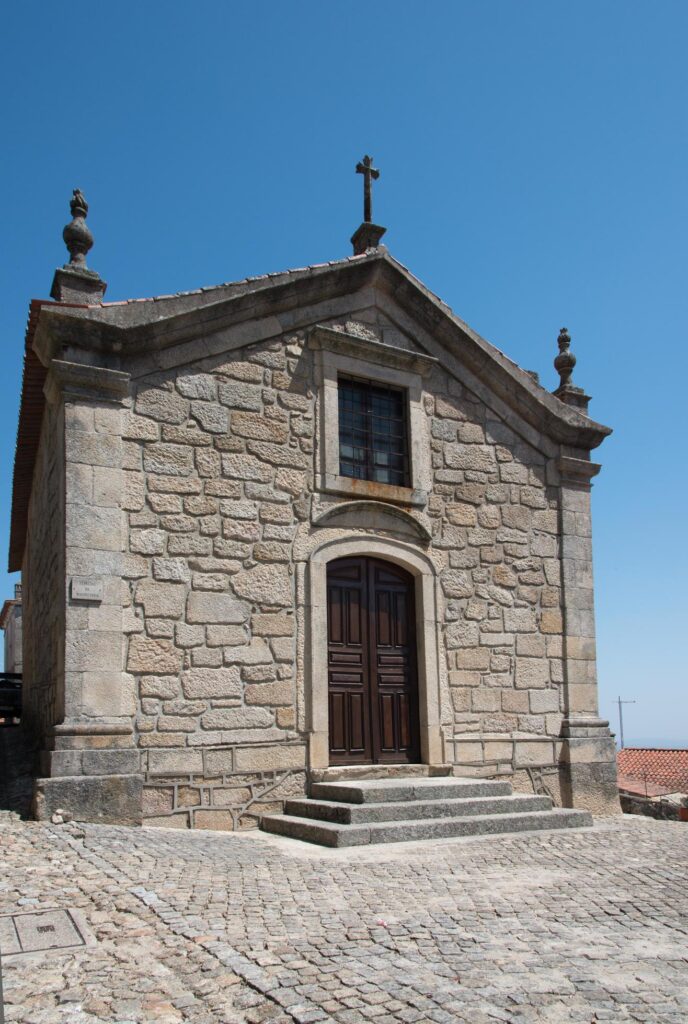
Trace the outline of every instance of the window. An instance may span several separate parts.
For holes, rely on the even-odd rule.
[[[410,349],[404,349],[322,325],[315,325],[309,334],[309,347],[315,351],[315,377],[319,395],[316,414],[318,441],[314,455],[315,467],[314,487],[318,492],[424,507],[432,484],[430,442],[427,416],[423,407],[423,378],[439,363],[435,357]],[[366,482],[374,482],[374,488],[367,487]]]
[[[403,487],[409,486],[407,407],[407,395],[403,389],[388,387],[384,385],[345,377],[338,377],[339,426],[339,458],[340,476],[368,480]]]

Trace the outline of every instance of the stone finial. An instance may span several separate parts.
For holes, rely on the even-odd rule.
[[[559,333],[557,341],[559,349],[559,353],[554,360],[554,366],[560,376],[560,389],[567,388],[573,386],[571,381],[573,370],[576,364],[576,358],[574,354],[570,352],[571,339],[568,331],[566,327],[562,327]]]
[[[96,272],[88,269],[86,263],[86,255],[93,246],[93,236],[86,223],[88,204],[81,190],[77,188],[73,190],[70,208],[72,219],[63,229],[63,239],[70,254],[70,261],[56,271],[51,290],[51,297],[59,302],[88,305],[102,302],[107,285]]]
[[[73,190],[73,196],[70,202],[70,209],[73,220],[63,229],[63,238],[70,255],[70,261],[69,266],[82,268],[86,268],[86,255],[93,245],[93,237],[85,221],[88,211],[88,203],[79,188]]]
[[[588,403],[590,399],[581,388],[574,385],[572,379],[573,371],[577,361],[575,356],[570,350],[571,338],[566,327],[562,327],[559,333],[557,341],[559,350],[559,354],[554,358],[554,366],[560,377],[560,383],[553,393],[564,403],[576,407],[583,412],[587,412]]]

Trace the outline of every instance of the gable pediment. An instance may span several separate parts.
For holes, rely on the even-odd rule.
[[[502,421],[534,447],[553,455],[561,444],[586,451],[598,446],[611,430],[564,403],[536,383],[533,378],[463,322],[454,312],[390,255],[383,246],[361,255],[322,265],[260,277],[178,295],[82,307],[37,301],[32,304],[26,342],[27,353],[20,414],[20,435],[38,438],[43,412],[42,385],[46,369],[54,359],[117,370],[138,379],[225,355],[235,349],[320,325],[343,327],[346,334],[367,335],[355,326],[361,313],[375,308],[379,321],[393,326],[383,330],[382,343],[423,353],[438,360],[438,369],[460,381]],[[19,560],[25,509],[30,497],[36,444],[17,448],[13,496],[13,559]]]
[[[54,305],[42,307],[33,345],[45,367],[53,356],[98,362],[138,377],[187,365],[191,362],[318,325],[346,324],[360,310],[375,308],[392,324],[405,345],[437,359],[443,371],[457,378],[531,443],[541,446],[540,438],[590,450],[612,431],[568,406],[536,382],[501,351],[483,339],[382,248],[332,264],[284,273],[186,296],[76,309]]]
[[[58,305],[42,308],[34,345],[44,366],[65,347],[87,349],[116,368],[127,369],[137,376],[188,363],[200,340],[207,357],[331,320],[355,315],[356,310],[375,306],[421,351],[438,359],[443,369],[461,380],[483,400],[492,404],[498,416],[514,423],[514,430],[526,423],[527,440],[534,444],[538,436],[584,449],[594,448],[612,431],[565,404],[536,383],[531,376],[474,331],[382,248],[364,255],[321,266],[242,282],[185,296],[72,310]]]

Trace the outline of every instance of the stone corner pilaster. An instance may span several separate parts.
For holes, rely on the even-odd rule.
[[[602,467],[583,457],[585,451],[563,449],[558,462],[560,475],[562,607],[563,619],[563,703],[565,715],[558,744],[562,800],[565,805],[604,815],[620,813],[616,768],[616,753],[614,740],[609,730],[609,723],[600,718],[597,677],[592,552],[592,527],[590,502],[591,480]]]
[[[140,769],[140,753],[136,747],[132,721],[126,717],[115,720],[96,721],[68,719],[54,727],[49,741],[50,749],[41,753],[38,777],[34,787],[33,812],[37,820],[49,820],[57,810],[67,811],[74,820],[121,824],[140,824],[142,820],[143,775]]]
[[[98,775],[45,777],[36,779],[34,790],[32,809],[34,818],[39,821],[49,821],[57,811],[65,811],[76,821],[126,825],[142,825],[143,776],[139,773],[127,775]]]
[[[610,731],[608,722],[595,716],[577,716],[563,719],[560,758],[562,802],[569,807],[588,810],[594,814],[604,816],[621,814],[618,790],[615,741]]]
[[[123,404],[128,397],[130,376],[120,370],[59,359],[51,359],[44,390],[49,403],[63,410],[64,566],[63,591],[65,604],[64,653],[56,685],[59,698],[58,718],[44,742],[34,793],[33,813],[40,820],[50,819],[57,809],[67,811],[75,820],[128,824],[141,824],[143,777],[133,729],[134,704],[130,681],[123,664],[121,566],[124,541],[123,481]]]

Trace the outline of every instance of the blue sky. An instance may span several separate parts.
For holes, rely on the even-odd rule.
[[[16,3],[4,12],[2,197],[4,252],[0,309],[5,358],[0,409],[6,442],[0,468],[0,547],[6,551],[23,339],[29,298],[48,296],[54,268],[67,258],[61,239],[72,188],[79,185],[87,196],[96,243],[88,262],[109,282],[108,299],[167,293],[344,256],[361,217],[361,180],[352,170],[365,151],[383,172],[375,190],[373,218],[386,226],[388,248],[473,327],[553,389],[557,330],[569,327],[578,364],[574,379],[592,394],[591,415],[615,428],[598,454],[604,466],[593,491],[601,714],[615,721],[615,696],[638,701],[625,709],[625,742],[688,746],[685,651],[688,573],[686,553],[686,216],[688,208],[686,113],[688,10],[685,0],[576,0],[500,0],[412,3],[405,0],[181,3],[148,1],[135,5]]]

